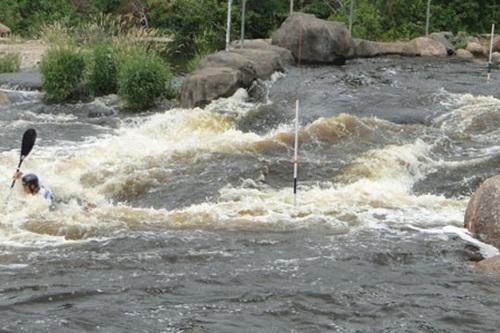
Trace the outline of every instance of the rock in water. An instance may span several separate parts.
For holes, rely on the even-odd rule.
[[[486,180],[476,191],[471,198],[466,209],[464,223],[466,228],[473,233],[476,237],[482,241],[500,248],[500,176],[496,176]]]
[[[350,34],[343,23],[327,21],[319,19],[312,15],[300,13],[295,13],[289,16],[281,26],[272,36],[272,43],[290,50],[296,59],[300,59],[302,62],[309,63],[342,65],[349,54],[352,40]]]

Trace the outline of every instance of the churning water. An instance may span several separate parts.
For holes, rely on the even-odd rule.
[[[0,198],[8,197],[11,178],[18,161],[21,133],[34,126],[40,139],[23,165],[23,171],[37,173],[62,201],[52,212],[43,200],[25,197],[16,186],[7,203],[0,205],[0,332],[497,332],[500,324],[500,278],[477,271],[470,262],[498,251],[473,240],[462,227],[465,207],[472,192],[482,180],[500,172],[500,94],[497,74],[487,83],[484,65],[439,60],[387,58],[353,61],[343,67],[297,67],[258,86],[259,95],[240,90],[232,97],[216,101],[203,109],[176,109],[139,115],[124,114],[98,119],[89,118],[84,110],[103,105],[42,105],[39,93],[7,91],[13,102],[0,108]],[[298,206],[293,206],[292,171],[294,103],[297,95],[301,102],[300,158]],[[84,212],[77,202],[81,199],[97,203],[97,209]]]

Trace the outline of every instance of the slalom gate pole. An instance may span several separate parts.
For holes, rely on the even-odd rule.
[[[490,81],[491,72],[492,64],[492,54],[494,38],[494,34],[495,24],[492,24],[491,37],[490,44],[490,48],[488,64],[487,73],[487,80]]]

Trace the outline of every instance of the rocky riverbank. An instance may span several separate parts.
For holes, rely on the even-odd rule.
[[[273,70],[281,71],[287,66],[298,63],[343,65],[349,59],[395,55],[400,56],[417,56],[450,57],[466,60],[487,62],[490,44],[490,35],[472,37],[462,33],[455,34],[448,32],[433,33],[427,37],[420,37],[409,41],[387,42],[377,42],[352,38],[344,24],[322,20],[308,14],[296,13],[289,17],[273,35],[270,40],[244,41],[243,46],[233,43],[230,50],[211,54],[204,58],[197,71],[187,77],[182,87],[181,104],[186,107],[202,106],[219,97],[227,97],[241,87],[248,88],[255,80],[268,78]],[[493,65],[500,63],[500,37],[496,37],[493,44]]]

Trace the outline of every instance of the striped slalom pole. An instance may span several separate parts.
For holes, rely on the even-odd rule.
[[[297,194],[298,172],[298,140],[299,118],[299,99],[297,99],[296,102],[295,123],[295,133],[294,152],[294,156],[293,160],[294,166],[293,171],[294,183],[293,187],[294,199],[294,207],[296,207],[297,203]]]
[[[490,80],[492,64],[492,54],[494,38],[494,32],[495,26],[496,25],[492,24],[491,36],[490,45],[489,59],[488,63],[488,67],[487,72],[488,70],[487,79],[489,82]]]

